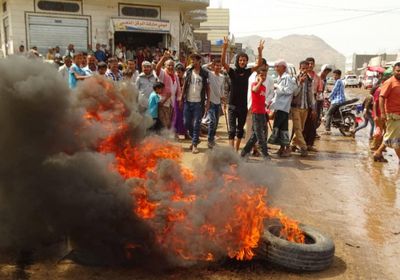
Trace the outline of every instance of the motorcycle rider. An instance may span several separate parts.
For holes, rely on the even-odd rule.
[[[336,81],[333,89],[331,93],[328,97],[331,103],[330,107],[327,112],[326,120],[325,125],[325,135],[330,135],[331,133],[331,125],[332,117],[339,108],[345,101],[345,95],[344,88],[345,88],[342,80],[341,79],[341,74],[342,74],[340,70],[337,70],[333,71],[333,76],[335,80]]]

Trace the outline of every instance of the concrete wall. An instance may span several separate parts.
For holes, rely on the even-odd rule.
[[[101,0],[82,0],[83,6],[83,15],[87,16],[91,16],[91,37],[89,41],[93,44],[100,43],[108,44],[110,18],[119,16],[118,3],[128,4],[149,5],[160,6],[161,10],[161,19],[170,21],[171,25],[171,47],[178,50],[180,38],[180,17],[181,11],[189,11],[193,5],[193,9],[198,9],[200,4],[204,6],[204,3],[199,3],[187,1],[178,1],[150,0],[146,1],[124,0],[119,1]],[[10,23],[10,30],[9,53],[17,52],[20,44],[27,46],[27,40],[25,16],[25,12],[34,12],[34,0],[7,0],[8,6],[8,13],[4,16],[0,10],[1,22],[5,16],[8,16]],[[1,23],[1,48],[5,49],[4,40],[4,29]],[[71,14],[72,17],[80,17],[76,14]],[[0,0],[1,4],[5,0]],[[44,14],[42,12],[37,13]]]

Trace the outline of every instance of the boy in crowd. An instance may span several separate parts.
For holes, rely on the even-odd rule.
[[[164,84],[160,82],[156,82],[153,87],[153,92],[150,94],[148,102],[148,113],[153,119],[154,123],[152,127],[150,127],[150,130],[155,132],[159,132],[162,127],[161,123],[158,116],[158,109],[160,105],[161,107],[166,100],[161,101],[161,93],[164,88]]]
[[[244,148],[241,153],[241,157],[246,157],[250,152],[254,145],[258,142],[261,148],[262,153],[264,160],[270,160],[265,136],[266,124],[266,106],[265,102],[267,90],[263,84],[267,77],[267,70],[264,68],[259,68],[257,72],[257,78],[256,82],[252,84],[252,107],[251,105],[253,124],[253,131],[252,135],[246,144]]]
[[[89,76],[86,75],[86,73],[81,67],[84,58],[82,52],[77,52],[73,58],[74,63],[72,65],[69,70],[70,70],[69,79],[69,85],[70,89],[75,89],[77,85],[78,81],[81,81],[89,77]]]
[[[211,149],[215,146],[215,139],[216,131],[218,126],[220,110],[221,106],[221,101],[225,101],[224,96],[224,86],[225,78],[222,72],[222,64],[220,59],[215,59],[211,65],[212,71],[209,71],[207,67],[202,68],[209,72],[210,94],[210,107],[208,111],[208,116],[207,116],[210,121],[208,127],[208,148]]]

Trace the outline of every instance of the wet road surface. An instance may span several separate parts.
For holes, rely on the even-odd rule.
[[[297,153],[287,159],[278,159],[274,156],[272,164],[277,165],[282,175],[280,184],[271,188],[269,198],[271,204],[280,208],[289,216],[303,223],[311,225],[332,236],[336,246],[335,260],[332,267],[325,271],[316,273],[292,273],[264,263],[250,263],[219,266],[208,268],[188,268],[169,271],[162,274],[153,274],[130,268],[93,268],[70,264],[50,262],[34,264],[22,272],[15,270],[15,266],[7,264],[0,264],[0,279],[165,279],[347,279],[400,279],[400,267],[399,262],[400,250],[400,170],[397,159],[393,151],[388,149],[389,164],[375,163],[370,159],[372,155],[368,147],[368,129],[360,131],[355,139],[343,137],[335,129],[332,136],[324,136],[315,143],[319,152],[310,154],[308,158],[301,158]],[[184,157],[185,166],[193,166],[196,161],[202,161],[202,155],[192,155],[188,151],[189,142],[184,142],[183,146],[186,150]],[[218,144],[227,145],[224,132]],[[202,152],[206,145],[204,141],[200,146]],[[221,118],[222,126],[225,119]]]

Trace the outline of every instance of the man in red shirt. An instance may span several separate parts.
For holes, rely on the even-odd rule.
[[[379,99],[379,103],[381,112],[381,116],[384,121],[386,121],[386,132],[384,136],[384,142],[379,148],[374,155],[374,161],[387,162],[383,157],[382,153],[386,146],[394,149],[399,159],[400,159],[400,61],[394,65],[393,72],[393,76],[383,84],[380,95]]]
[[[266,122],[266,118],[265,116],[266,112],[265,105],[266,92],[266,88],[263,84],[267,77],[267,71],[264,67],[258,69],[257,74],[257,78],[256,82],[251,85],[252,93],[252,109],[253,127],[253,133],[243,149],[241,153],[241,157],[246,157],[251,151],[254,145],[258,142],[261,148],[262,154],[264,160],[269,160],[271,159],[269,155],[265,136]]]

